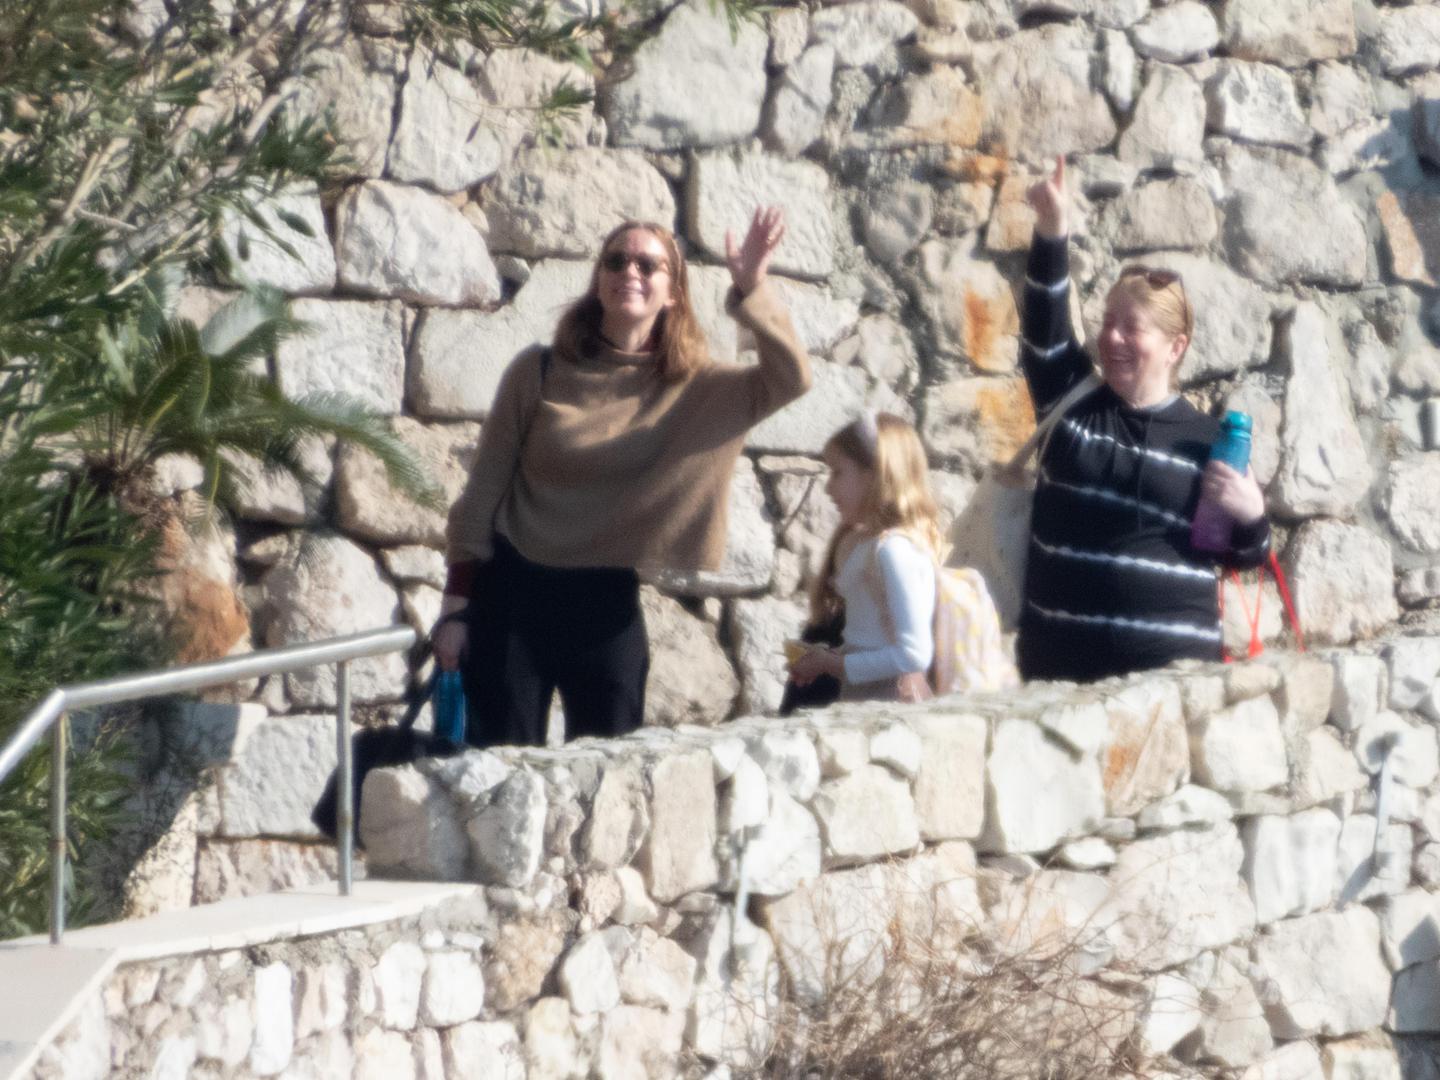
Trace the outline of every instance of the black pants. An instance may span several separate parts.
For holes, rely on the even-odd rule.
[[[637,575],[634,570],[603,568],[566,569],[543,566],[527,560],[502,538],[496,537],[494,557],[478,575],[471,605],[469,656],[465,668],[468,713],[466,739],[472,746],[544,745],[551,695],[558,689],[564,707],[566,740],[586,736],[615,736],[635,730],[642,723],[649,656]]]

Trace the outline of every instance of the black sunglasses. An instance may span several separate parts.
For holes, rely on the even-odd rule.
[[[600,265],[606,270],[613,273],[623,273],[632,263],[643,277],[649,278],[659,271],[669,269],[665,261],[646,254],[631,254],[621,251],[612,251],[604,254],[600,260]]]

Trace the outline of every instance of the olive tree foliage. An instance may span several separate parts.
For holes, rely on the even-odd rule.
[[[349,440],[375,453],[400,488],[423,500],[437,497],[381,419],[333,393],[289,400],[264,370],[279,338],[296,330],[282,297],[260,290],[243,294],[204,328],[175,316],[175,292],[185,281],[229,280],[218,229],[228,215],[285,249],[309,227],[296,217],[263,217],[256,208],[297,183],[329,191],[347,172],[341,144],[328,116],[300,116],[292,101],[316,54],[352,31],[359,8],[368,8],[391,38],[444,50],[526,46],[585,60],[594,25],[558,18],[541,5],[504,0],[402,0],[365,4],[328,0],[0,0],[0,744],[49,688],[161,663],[172,653],[147,609],[163,519],[176,513],[151,483],[157,459],[178,452],[201,463],[206,497],[223,504],[235,456],[304,477],[299,442],[315,434]],[[0,785],[0,938],[44,927],[48,756],[42,746]],[[104,844],[126,790],[118,742],[102,736],[74,755],[69,839],[78,912],[106,913],[116,900],[87,887],[85,849]],[[559,86],[553,107],[580,105],[585,97]]]

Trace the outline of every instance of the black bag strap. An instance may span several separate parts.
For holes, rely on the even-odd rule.
[[[403,696],[406,708],[396,726],[399,730],[406,731],[412,728],[425,704],[432,696],[435,678],[434,670],[427,679],[420,679],[420,672],[433,651],[430,637],[426,636],[418,640],[408,653],[406,684]]]

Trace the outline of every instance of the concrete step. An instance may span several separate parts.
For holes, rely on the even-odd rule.
[[[67,933],[61,946],[51,946],[46,935],[0,942],[0,1080],[21,1080],[32,1069],[41,1050],[64,1029],[88,995],[98,990],[118,964],[217,951],[328,933],[411,917],[448,899],[474,894],[479,887],[468,884],[358,880],[349,897],[340,897],[334,884],[312,886],[278,893],[233,899],[139,919],[84,928]]]

